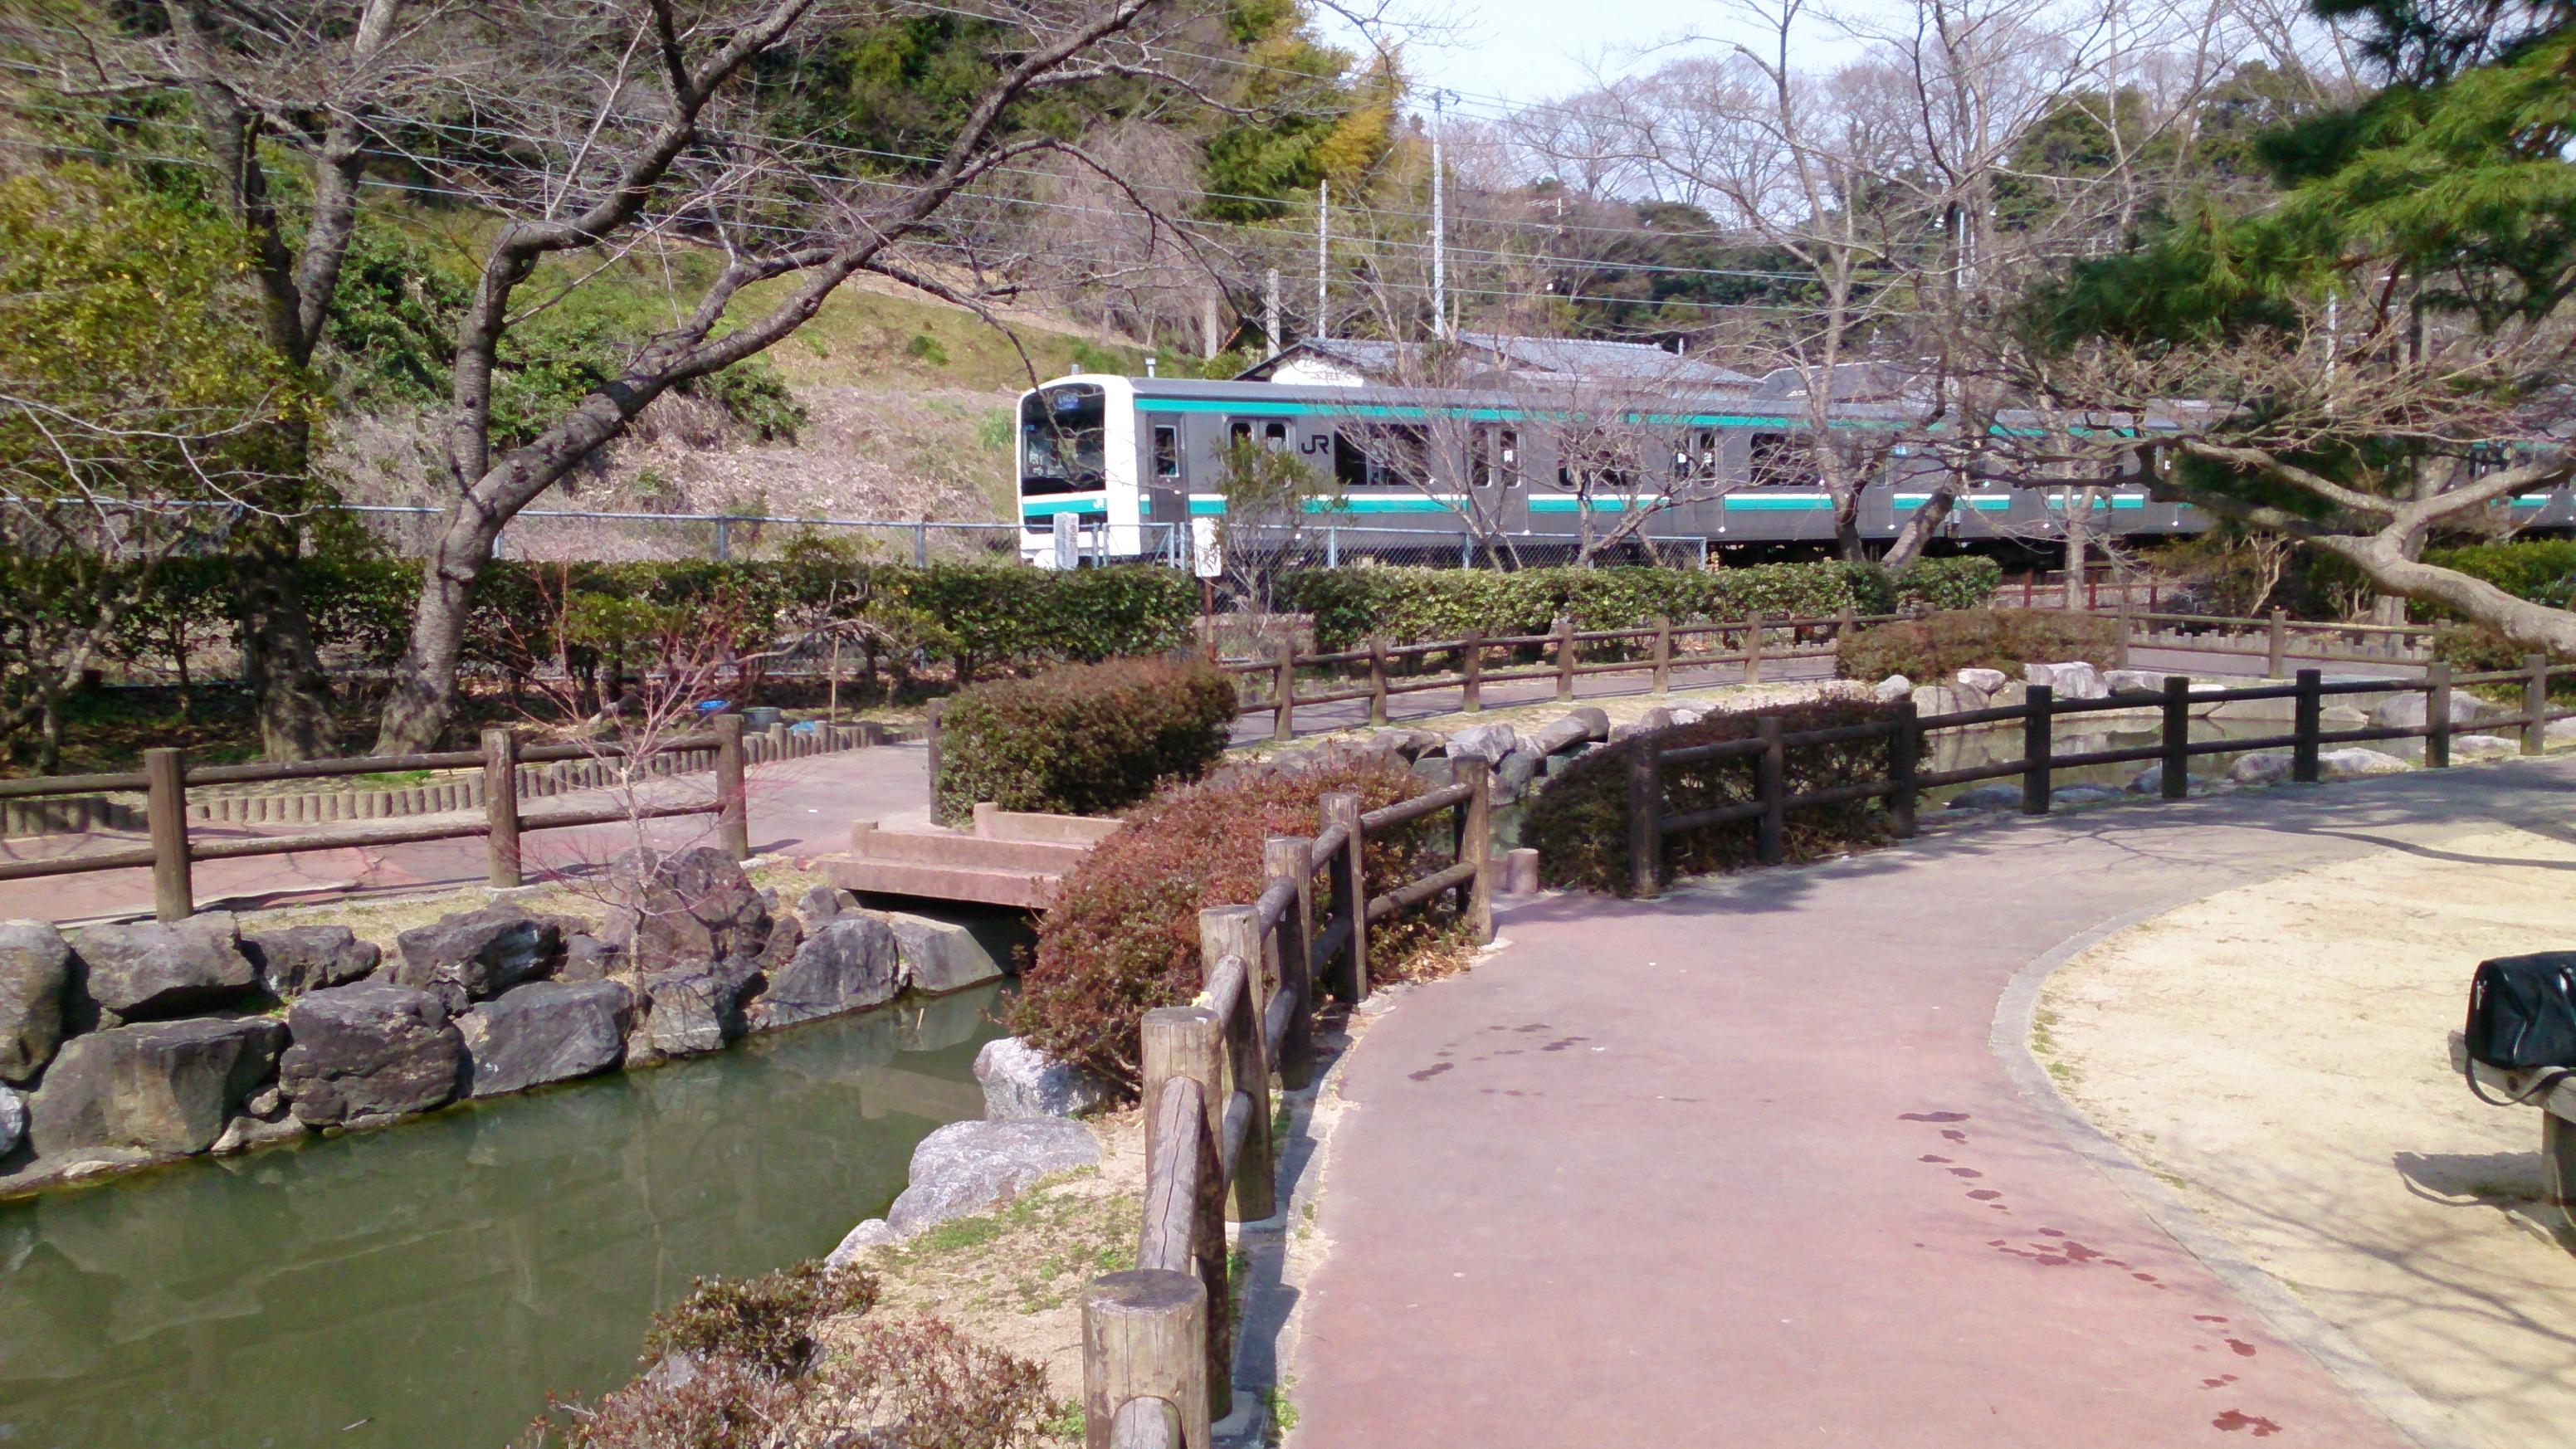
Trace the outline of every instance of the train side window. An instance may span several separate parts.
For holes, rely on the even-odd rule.
[[[1179,480],[1183,475],[1178,427],[1158,424],[1152,427],[1152,455],[1154,476],[1160,480]]]
[[[1348,436],[1336,433],[1333,445],[1334,473],[1337,483],[1345,488],[1365,485],[1369,480],[1368,460],[1363,449]]]
[[[1750,443],[1748,482],[1753,487],[1797,486],[1808,481],[1801,440],[1782,433],[1760,433],[1753,436]]]
[[[1523,483],[1517,429],[1503,428],[1497,431],[1497,455],[1499,468],[1505,488],[1517,488]]]
[[[1286,452],[1290,445],[1288,422],[1283,421],[1271,421],[1263,425],[1262,433],[1263,445],[1271,451]]]
[[[1249,442],[1252,437],[1252,425],[1248,420],[1229,420],[1227,432],[1229,447]]]

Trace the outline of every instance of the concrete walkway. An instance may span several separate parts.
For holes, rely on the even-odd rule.
[[[2576,760],[2561,759],[1965,828],[1843,862],[1687,884],[1655,903],[1543,896],[1503,913],[1504,948],[1468,975],[1424,989],[1369,1031],[1344,1067],[1341,1089],[1356,1108],[1335,1132],[1320,1199],[1329,1256],[1306,1287],[1301,1336],[1290,1357],[1295,1449],[1581,1446],[2114,1446],[2118,1449],[2248,1440],[2372,1449],[2411,1441],[2310,1353],[2297,1312],[2270,1323],[2141,1207],[2078,1149],[2088,1136],[2042,1088],[1997,1003],[2071,941],[2204,893],[2381,848],[2420,850],[2496,819],[2576,825]],[[2402,1393],[2375,1403],[2400,1417],[2423,1406]]]

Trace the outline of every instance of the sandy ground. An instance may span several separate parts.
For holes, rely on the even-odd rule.
[[[2542,1210],[2536,1110],[2482,1106],[2447,1067],[2446,1033],[2460,1025],[2470,971],[2480,958],[2576,945],[2576,840],[2501,830],[2426,847],[2413,845],[2209,897],[2114,936],[2058,970],[2043,992],[2032,1045],[2070,1100],[2181,1193],[2216,1228],[2387,1368],[2454,1415],[2466,1438],[2510,1449],[2561,1440],[2576,1421],[2576,1257],[2551,1237]]]

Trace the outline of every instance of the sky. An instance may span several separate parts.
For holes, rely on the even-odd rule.
[[[1462,113],[1489,118],[1510,107],[1562,97],[1626,75],[1641,74],[1682,55],[1713,50],[1712,37],[1751,33],[1724,0],[1427,0],[1422,14],[1437,14],[1445,20],[1405,47],[1405,64],[1423,104],[1434,88],[1456,92]]]

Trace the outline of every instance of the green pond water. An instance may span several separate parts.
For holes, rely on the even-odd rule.
[[[694,1276],[756,1273],[829,1250],[855,1222],[882,1213],[904,1183],[913,1145],[937,1125],[982,1113],[971,1059],[992,1035],[993,987],[745,1040],[723,1054],[455,1108],[391,1128],[218,1159],[191,1160],[135,1177],[0,1205],[0,1445],[10,1449],[244,1449],[325,1446],[475,1449],[507,1443],[556,1394],[595,1394],[632,1376],[650,1312],[684,1294]]]

